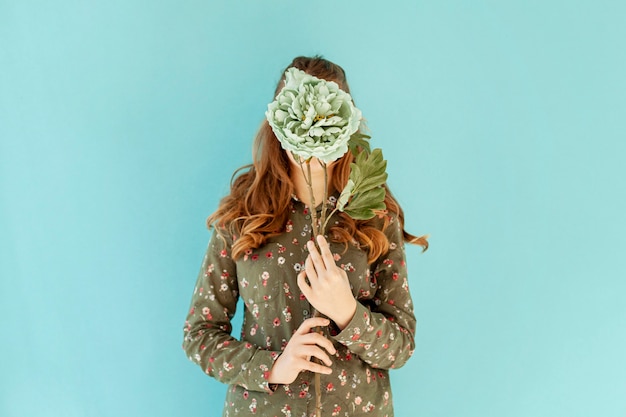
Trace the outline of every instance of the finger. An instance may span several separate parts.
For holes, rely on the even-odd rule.
[[[320,348],[313,345],[303,345],[297,349],[297,355],[303,358],[315,358],[326,364],[328,366],[332,366],[332,361],[328,355]]]
[[[314,262],[311,255],[305,260],[305,268],[306,274],[309,279],[311,286],[313,286],[315,281],[318,279],[318,267]],[[324,267],[323,266],[323,264],[320,260],[320,266]]]
[[[334,257],[330,249],[330,247],[326,239],[322,235],[318,235],[317,240],[320,250],[320,254],[326,268],[329,269],[336,266],[336,261],[335,263]]]
[[[309,256],[306,260],[311,259],[312,262],[317,271],[322,271],[326,269],[326,266],[324,262],[313,241],[310,241],[306,244],[309,251]]]
[[[303,370],[304,371],[309,371],[317,373],[326,374],[330,374],[332,373],[332,369],[328,367],[322,365],[311,361],[306,361],[302,360],[302,364],[301,362],[299,368]]]
[[[315,317],[304,320],[300,326],[296,331],[297,334],[304,335],[309,334],[314,327],[323,326],[327,326],[330,324],[330,320],[322,317]]]
[[[311,286],[306,282],[306,279],[307,275],[306,271],[303,271],[298,274],[297,279],[297,284],[301,291],[307,299],[310,299],[310,297],[312,290]]]
[[[316,345],[324,349],[332,355],[336,354],[336,350],[332,342],[327,338],[320,334],[316,332],[311,332],[307,334],[302,336],[300,340],[303,344],[312,345]]]

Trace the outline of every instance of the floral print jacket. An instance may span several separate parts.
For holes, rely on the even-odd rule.
[[[311,239],[311,222],[309,208],[295,198],[291,202],[291,212],[283,234],[269,239],[263,247],[248,251],[237,260],[232,259],[230,250],[234,237],[222,238],[214,232],[205,255],[193,294],[185,326],[183,347],[190,360],[198,364],[205,373],[229,385],[224,406],[223,416],[258,416],[309,417],[315,414],[314,375],[303,371],[292,384],[279,386],[273,391],[267,381],[269,371],[294,332],[306,318],[311,317],[313,308],[299,290],[296,279],[308,254],[305,243]],[[322,375],[322,416],[394,416],[388,369],[403,366],[413,352],[416,321],[408,285],[404,247],[399,221],[393,216],[384,232],[390,241],[390,251],[368,266],[367,254],[356,246],[331,243],[331,248],[338,265],[347,272],[355,298],[359,301],[352,321],[341,332],[332,322],[327,334],[337,350],[330,375]],[[239,341],[231,335],[231,322],[240,296],[244,306],[244,320]]]

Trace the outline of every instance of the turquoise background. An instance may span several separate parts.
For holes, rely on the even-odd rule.
[[[355,100],[367,118],[375,146],[382,147],[389,162],[390,185],[407,213],[407,228],[415,234],[430,233],[431,249],[423,255],[414,246],[408,249],[410,281],[418,318],[417,349],[409,364],[392,374],[397,416],[626,416],[626,269],[625,242],[626,4],[622,1],[351,1],[316,3],[279,0],[264,1],[0,0],[0,414],[4,417],[73,416],[219,416],[225,387],[204,375],[181,351],[182,328],[198,268],[209,237],[203,223],[226,191],[233,170],[251,160],[251,142],[283,67],[296,55],[320,53],[346,68]]]

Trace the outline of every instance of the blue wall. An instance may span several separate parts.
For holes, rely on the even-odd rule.
[[[356,101],[367,118],[375,146],[382,147],[389,162],[390,185],[407,212],[409,231],[431,234],[431,249],[423,256],[416,247],[409,250],[411,284],[419,317],[416,356],[393,376],[398,416],[624,416],[626,384],[626,256],[625,134],[626,106],[625,2],[619,1],[426,1],[312,3],[281,0],[263,1],[44,1],[0,0],[0,415],[8,417],[219,416],[225,388],[202,373],[181,351],[182,327],[208,235],[203,222],[225,192],[233,169],[250,161],[251,142],[283,67],[296,55],[321,53],[345,67]]]

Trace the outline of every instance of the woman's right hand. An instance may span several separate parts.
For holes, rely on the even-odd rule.
[[[288,384],[293,383],[301,371],[308,371],[325,374],[330,374],[332,371],[330,367],[332,363],[326,351],[333,355],[337,352],[331,341],[322,335],[311,331],[314,327],[321,326],[327,326],[331,323],[328,319],[320,317],[313,317],[305,320],[296,331],[287,344],[284,350],[275,362],[271,370],[267,381],[272,384]],[[312,357],[316,358],[323,362],[326,366],[311,361]]]

